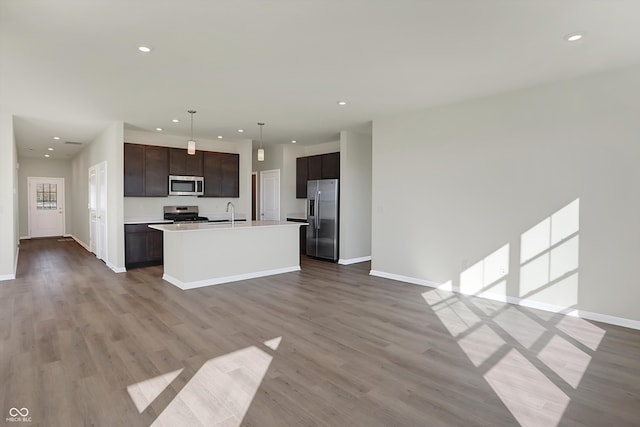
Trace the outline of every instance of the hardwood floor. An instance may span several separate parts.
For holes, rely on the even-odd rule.
[[[161,280],[162,267],[149,267],[117,275],[74,242],[45,239],[22,241],[16,281],[0,282],[0,408],[7,425],[28,425],[10,420],[16,409],[28,408],[31,426],[305,426],[640,426],[640,331],[622,328],[368,276],[369,263],[343,266],[304,258],[301,272],[183,291]]]

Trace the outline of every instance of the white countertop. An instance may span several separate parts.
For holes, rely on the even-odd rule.
[[[242,221],[244,222],[226,223],[206,223],[184,224],[163,224],[151,225],[148,227],[165,232],[192,232],[211,231],[235,229],[247,229],[265,227],[282,227],[291,226],[297,227],[305,223],[282,221]]]

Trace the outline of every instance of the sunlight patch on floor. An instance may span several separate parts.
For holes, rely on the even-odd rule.
[[[484,377],[522,427],[557,426],[570,400],[567,395],[542,373],[517,350],[513,349],[485,373]]]
[[[577,388],[591,360],[591,356],[587,354],[563,338],[555,335],[551,339],[539,353],[537,357],[566,382],[574,388]],[[562,353],[562,357],[557,356]]]
[[[273,359],[271,355],[255,346],[251,346],[237,351],[207,360],[150,425],[172,427],[182,425],[193,426],[236,427],[240,425]],[[184,369],[180,369],[169,373],[128,386],[127,390],[141,414],[169,385]],[[263,342],[263,344],[272,350],[276,351],[282,340],[281,336]]]
[[[206,362],[197,372],[151,425],[171,427],[180,425],[199,426],[239,426],[253,399],[272,360],[272,356],[254,346],[212,359]]]
[[[137,409],[141,414],[165,389],[184,369],[179,369],[132,385],[127,386],[127,390]]]
[[[572,338],[594,351],[598,348],[600,343],[604,337],[606,331],[583,319],[575,317],[564,317],[557,323],[556,328],[560,330]]]
[[[263,344],[271,349],[275,351],[279,346],[282,339],[282,337],[278,337],[270,340],[265,341]]]
[[[583,319],[563,315],[578,304],[579,278],[579,199],[576,199],[520,235],[520,268],[509,275],[510,257],[518,258],[517,250],[511,255],[509,245],[504,245],[459,274],[459,295],[435,289],[424,292],[422,296],[463,351],[522,427],[558,426],[571,399],[571,389],[577,389],[606,331]],[[545,305],[549,312],[537,312],[518,306],[478,300],[463,295],[480,295],[499,300],[506,298],[508,287],[525,302]]]

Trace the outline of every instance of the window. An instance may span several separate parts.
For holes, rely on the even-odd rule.
[[[39,210],[53,210],[57,209],[57,184],[37,184],[36,193],[36,208]]]

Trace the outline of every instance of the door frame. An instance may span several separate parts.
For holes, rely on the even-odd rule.
[[[32,199],[31,188],[32,180],[53,179],[58,179],[62,181],[63,196],[62,199],[63,204],[62,215],[62,230],[63,232],[61,236],[66,236],[66,183],[64,177],[41,177],[27,176],[27,209],[28,219],[27,221],[29,238],[32,238]]]
[[[252,201],[251,199],[253,209],[252,210],[252,221],[255,217],[255,221],[259,219],[258,214],[259,210],[258,201],[258,180],[257,173],[258,172],[254,171],[251,173],[251,178],[252,186],[252,188],[255,182],[255,191],[256,192],[252,191]]]
[[[278,199],[278,219],[279,221],[281,216],[280,181],[280,169],[274,169],[270,170],[260,171],[260,183],[259,187],[260,197],[260,204],[259,208],[260,216],[259,215],[260,220],[263,220],[264,206],[264,187],[263,183],[264,179],[264,174],[269,173],[276,172],[278,181],[277,191]]]

